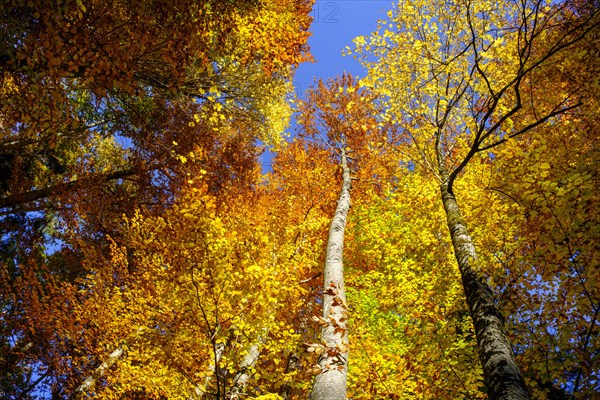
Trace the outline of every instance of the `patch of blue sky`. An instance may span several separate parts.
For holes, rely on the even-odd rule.
[[[385,18],[387,11],[393,8],[395,1],[385,0],[316,0],[311,13],[313,20],[310,31],[312,35],[309,39],[310,51],[315,61],[311,63],[304,63],[299,66],[294,77],[294,86],[296,95],[300,98],[304,98],[304,93],[319,79],[327,80],[345,72],[360,78],[366,76],[366,71],[359,62],[352,57],[342,55],[346,46],[353,47],[352,42],[355,37],[359,36],[368,35],[377,30],[379,20]],[[262,166],[264,172],[271,171],[273,153],[267,149],[260,158]],[[293,119],[288,132],[292,138],[295,134],[297,127]]]

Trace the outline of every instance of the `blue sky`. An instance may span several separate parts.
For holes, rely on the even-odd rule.
[[[391,9],[394,2],[389,0],[339,0],[335,1],[317,0],[313,8],[312,15],[314,19],[311,29],[312,35],[309,41],[311,52],[315,59],[316,63],[305,63],[299,66],[295,79],[296,91],[299,95],[313,83],[315,77],[324,79],[336,76],[345,71],[363,77],[365,73],[360,64],[351,57],[345,57],[341,54],[346,45],[352,47],[352,41],[356,36],[367,35],[377,29],[377,21],[385,16],[386,12]]]
[[[354,76],[362,77],[367,73],[352,56],[342,56],[342,50],[347,46],[353,47],[352,40],[357,36],[368,35],[377,29],[378,20],[384,18],[395,2],[390,0],[339,0],[335,1],[323,0],[317,0],[312,11],[313,22],[311,28],[312,35],[309,40],[312,55],[315,59],[315,63],[303,63],[298,67],[294,81],[296,94],[302,98],[305,90],[309,88],[316,79],[324,79],[331,78],[344,72],[350,73]],[[261,158],[264,170],[269,170],[272,154],[267,150]],[[288,130],[293,133],[296,128],[294,121]]]

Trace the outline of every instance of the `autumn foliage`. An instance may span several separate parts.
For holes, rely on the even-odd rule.
[[[344,378],[340,399],[427,399],[478,398],[591,399],[600,391],[599,321],[600,301],[599,104],[598,7],[584,1],[399,1],[372,35],[358,38],[346,51],[365,65],[363,80],[342,72],[337,77],[318,81],[298,99],[293,97],[292,76],[299,63],[308,60],[311,1],[48,1],[7,0],[0,9],[0,398],[214,399],[319,399],[318,381],[338,373]],[[351,199],[344,215],[343,280],[331,283],[326,265],[332,220],[350,186]],[[513,376],[500,375],[488,346],[492,338],[502,345]],[[274,154],[267,169],[259,157],[267,148]],[[330,299],[338,314],[321,311]],[[291,136],[286,134],[292,117],[298,122]]]

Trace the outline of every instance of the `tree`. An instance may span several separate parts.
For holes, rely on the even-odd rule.
[[[51,376],[57,395],[68,396],[81,388],[85,395],[158,397],[197,396],[223,398],[228,394],[263,395],[278,393],[286,383],[292,393],[308,385],[309,373],[303,368],[292,371],[288,366],[291,353],[298,350],[313,332],[297,328],[311,320],[305,309],[316,289],[311,287],[323,258],[322,252],[333,196],[323,196],[318,192],[326,187],[335,170],[325,151],[290,145],[281,151],[268,182],[262,182],[258,170],[254,169],[255,184],[224,192],[211,190],[211,175],[200,170],[190,178],[171,207],[159,215],[140,209],[132,216],[123,216],[119,227],[107,239],[108,247],[98,246],[98,242],[83,240],[77,243],[81,261],[80,277],[72,282],[63,281],[43,265],[37,270],[42,279],[15,279],[13,287],[23,300],[37,303],[27,314],[36,317],[35,330],[45,325],[53,339],[45,348],[57,349],[46,356],[45,363],[57,366]],[[298,352],[300,365],[306,365],[308,360]],[[49,282],[49,287],[39,288],[38,281]],[[253,364],[247,362],[247,352],[253,353]],[[313,168],[316,159],[321,169]],[[237,385],[245,379],[247,386]]]
[[[8,398],[70,397],[294,400],[312,398],[394,399],[471,398],[489,398],[530,397],[538,399],[592,398],[598,390],[599,365],[597,331],[600,312],[597,153],[599,67],[597,7],[588,2],[401,1],[377,34],[356,41],[370,74],[361,82],[346,73],[310,88],[295,110],[288,103],[294,65],[304,57],[310,6],[305,1],[185,2],[132,4],[68,1],[58,3],[14,1],[1,6],[0,105],[0,213],[0,396]],[[281,135],[293,111],[298,113],[297,137],[286,142]],[[266,145],[275,152],[270,172],[263,173],[257,158]],[[491,342],[502,351],[489,353]]]
[[[0,188],[3,242],[16,244],[3,247],[2,278],[3,336],[9,342],[33,343],[25,355],[14,345],[7,360],[27,378],[28,368],[54,386],[57,393],[66,393],[80,383],[95,365],[80,365],[81,370],[64,371],[70,357],[86,357],[98,366],[121,346],[112,329],[99,330],[84,311],[80,328],[64,327],[74,307],[108,306],[120,311],[122,305],[112,297],[122,289],[124,277],[135,272],[136,249],[127,247],[127,237],[122,233],[123,213],[133,219],[136,208],[145,216],[162,214],[176,203],[188,181],[207,174],[211,193],[238,192],[253,184],[259,150],[256,139],[272,144],[280,140],[291,112],[287,99],[294,67],[306,56],[310,5],[306,2],[251,2],[240,6],[231,2],[174,3],[148,2],[142,4],[67,1],[60,3],[13,1],[0,5],[2,40],[0,51],[1,88],[0,165],[2,169]],[[114,243],[129,259],[126,273],[111,264]],[[96,316],[113,322],[116,316],[104,311]],[[74,339],[86,329],[93,339]],[[102,284],[96,287],[88,278],[96,274]],[[49,329],[50,314],[56,319],[57,330]],[[88,297],[74,289],[82,286],[89,291]],[[60,296],[50,288],[66,288]],[[115,274],[103,278],[102,268]],[[56,300],[44,302],[50,294]]]
[[[346,156],[346,149],[341,148],[342,187],[335,213],[330,226],[323,280],[323,313],[321,318],[317,318],[322,327],[321,338],[323,345],[313,345],[308,348],[320,353],[319,364],[320,370],[316,376],[311,396],[312,399],[346,399],[346,390],[348,355],[348,335],[347,331],[348,311],[345,291],[343,261],[344,233],[348,212],[350,208],[350,198],[351,178]]]
[[[365,82],[389,97],[389,117],[402,127],[405,140],[411,144],[406,151],[413,155],[413,160],[428,169],[439,180],[442,199],[467,301],[475,328],[486,384],[490,398],[529,398],[522,375],[516,365],[511,347],[503,327],[503,318],[494,300],[494,295],[482,275],[476,251],[461,214],[454,192],[454,182],[475,155],[490,151],[506,141],[519,136],[552,119],[570,112],[582,104],[575,96],[577,89],[561,93],[562,97],[539,97],[540,91],[548,91],[553,82],[533,82],[550,67],[557,57],[598,27],[597,10],[576,16],[568,3],[552,5],[541,2],[509,3],[501,7],[491,2],[460,2],[424,3],[408,1],[400,3],[389,15],[392,31],[385,25],[367,41],[363,38],[356,38],[357,52],[376,56],[376,61],[363,60],[370,73]]]
[[[113,3],[68,1],[58,4],[36,1],[14,0],[1,7],[3,40],[0,56],[2,71],[2,140],[0,154],[3,173],[1,206],[12,210],[53,208],[45,199],[58,197],[65,202],[74,191],[89,185],[119,184],[123,178],[157,186],[151,175],[159,171],[163,178],[173,178],[165,170],[173,166],[173,141],[183,144],[185,140],[161,133],[181,130],[180,125],[199,125],[188,139],[188,147],[225,139],[210,131],[222,129],[224,120],[233,118],[256,125],[252,137],[268,142],[276,141],[286,123],[288,83],[291,71],[305,56],[310,3],[304,2],[251,2],[241,6],[228,2],[205,2],[201,4],[146,2],[143,7],[122,2]],[[121,161],[105,165],[97,159],[98,153]]]
[[[307,93],[307,98],[300,105],[299,121],[302,127],[299,133],[304,140],[315,141],[318,146],[340,158],[341,168],[341,192],[330,228],[325,263],[323,286],[323,315],[314,319],[322,328],[321,343],[309,345],[308,350],[320,354],[319,363],[313,370],[316,375],[311,397],[317,399],[346,398],[349,338],[347,334],[349,313],[344,282],[343,247],[346,223],[350,206],[350,192],[351,180],[354,179],[359,189],[373,188],[376,184],[381,189],[389,175],[389,166],[382,162],[388,155],[381,148],[384,138],[390,133],[386,125],[379,125],[377,119],[377,97],[370,92],[359,88],[356,81],[347,73],[326,82],[319,81]],[[351,178],[350,163],[355,171],[355,176]],[[358,202],[363,198],[359,195]]]

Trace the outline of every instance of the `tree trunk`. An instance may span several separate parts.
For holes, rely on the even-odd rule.
[[[335,213],[330,227],[324,274],[323,299],[322,341],[325,348],[319,360],[320,373],[316,375],[311,397],[312,400],[346,400],[348,352],[347,347],[348,342],[347,327],[347,310],[343,271],[343,254],[344,232],[348,213],[350,206],[350,198],[351,178],[344,150],[341,156],[343,176],[342,188]]]
[[[266,339],[267,333],[265,332],[263,336],[259,340],[259,341],[251,345],[247,353],[240,364],[240,369],[237,373],[234,378],[232,387],[227,394],[226,398],[233,400],[238,400],[242,398],[248,398],[245,394],[245,388],[250,377],[250,368],[254,367],[259,357],[261,349]]]
[[[214,357],[212,362],[209,367],[210,375],[206,376],[203,385],[197,385],[194,389],[195,399],[200,399],[204,397],[208,392],[209,386],[212,379],[218,372],[218,366],[221,359],[226,346],[225,343],[217,343],[213,348]],[[217,385],[220,385],[220,379],[217,380]]]
[[[452,242],[462,279],[463,286],[471,317],[474,324],[480,359],[484,373],[484,378],[490,400],[511,400],[530,399],[524,380],[516,364],[510,344],[503,327],[503,318],[494,301],[494,297],[491,289],[475,269],[477,257],[474,245],[463,220],[454,194],[448,190],[447,174],[441,186],[441,194]]]
[[[108,360],[101,363],[87,379],[76,389],[76,393],[83,394],[90,390],[94,385],[99,378],[103,376],[110,367],[115,364],[118,359],[123,355],[123,348],[119,347],[114,351],[110,354]]]
[[[124,178],[134,175],[140,172],[138,169],[129,169],[106,174],[102,173],[95,174],[91,174],[82,179],[66,182],[59,183],[51,186],[26,192],[9,195],[0,199],[0,208],[13,207],[23,204],[41,199],[58,195],[67,191],[78,190],[86,182],[95,179],[102,183]]]
[[[116,349],[109,355],[108,360],[103,362],[95,369],[91,375],[87,377],[81,385],[76,388],[75,392],[79,395],[85,394],[88,391],[95,385],[96,381],[104,375],[108,369],[114,365],[124,354],[124,345]],[[133,338],[135,338],[143,332],[143,328],[141,327],[136,330]],[[131,337],[125,343],[130,340],[132,340]]]

